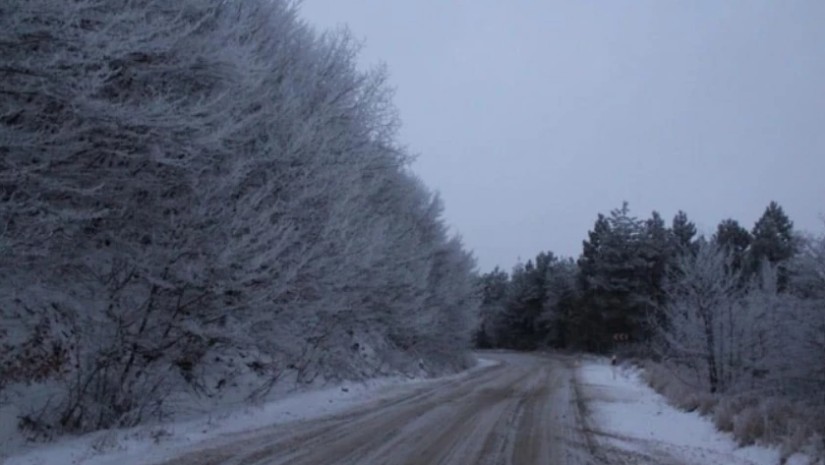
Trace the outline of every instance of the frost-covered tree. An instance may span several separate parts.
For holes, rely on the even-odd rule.
[[[164,396],[182,391],[209,394],[227,380],[212,378],[206,367],[232,350],[258,354],[269,386],[287,371],[300,381],[365,376],[379,369],[402,369],[422,363],[447,367],[463,362],[476,307],[472,286],[473,259],[443,225],[440,201],[407,170],[409,158],[394,140],[398,122],[383,70],[358,71],[357,46],[346,31],[319,35],[298,19],[295,3],[284,1],[185,0],[176,2],[14,0],[0,4],[0,48],[3,58],[0,103],[0,324],[4,330],[0,366],[14,374],[6,383],[44,382],[56,393],[43,418],[26,417],[34,433],[57,429],[78,431],[137,423],[148,415],[165,413]],[[35,345],[52,355],[33,365],[27,362]]]
[[[699,246],[696,255],[686,254],[681,256],[676,265],[676,271],[666,285],[667,301],[663,309],[667,321],[658,327],[658,347],[662,356],[669,362],[685,366],[697,372],[711,393],[726,389],[726,362],[729,358],[728,346],[735,321],[739,321],[741,314],[738,304],[740,298],[738,277],[729,265],[729,256],[714,243],[704,243]]]
[[[795,298],[797,311],[790,315],[786,324],[789,329],[787,342],[794,349],[788,361],[793,361],[797,368],[794,374],[796,379],[801,385],[802,393],[819,402],[825,402],[820,388],[825,380],[825,237],[807,237],[799,245],[799,252],[790,266],[792,279],[790,285],[791,291]]]
[[[733,257],[730,249],[713,242],[699,242],[696,255],[682,255],[666,287],[668,300],[664,310],[668,320],[658,328],[658,348],[666,362],[682,366],[694,371],[702,386],[712,392],[777,392],[783,388],[783,383],[797,366],[790,357],[793,331],[789,323],[799,309],[796,301],[777,291],[777,269],[767,265],[743,288],[740,271],[732,266]]]

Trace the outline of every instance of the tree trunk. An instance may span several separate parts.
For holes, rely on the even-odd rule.
[[[705,309],[702,309],[702,318],[704,322],[705,337],[707,354],[706,355],[706,359],[708,366],[708,379],[711,393],[716,393],[718,388],[718,370],[715,349],[715,339],[713,331],[713,318],[711,312]]]

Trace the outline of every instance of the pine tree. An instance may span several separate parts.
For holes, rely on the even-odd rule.
[[[670,233],[663,219],[658,212],[653,211],[650,218],[645,221],[643,238],[640,252],[646,265],[646,271],[644,275],[642,284],[644,303],[647,307],[646,312],[651,313],[658,313],[657,309],[665,303],[665,294],[663,288],[663,284],[675,256],[672,244],[670,240]]]
[[[752,233],[753,239],[751,253],[752,258],[757,261],[766,260],[773,264],[786,260],[792,257],[795,251],[795,247],[793,235],[793,224],[783,210],[777,203],[772,201],[754,226]]]
[[[541,320],[546,298],[546,290],[545,281],[548,269],[556,259],[552,253],[542,253],[538,254],[535,260],[528,260],[526,264],[516,266],[511,275],[510,289],[503,327],[506,328],[508,336],[504,342],[507,347],[518,349],[533,349],[539,346],[546,337],[546,327]]]
[[[696,249],[694,238],[697,232],[695,224],[689,220],[686,213],[680,210],[674,217],[672,223],[671,230],[674,246],[679,253],[695,253]]]
[[[735,220],[731,219],[726,219],[719,223],[717,230],[713,237],[713,241],[727,251],[731,256],[731,265],[736,271],[740,271],[744,265],[745,257],[752,240],[750,233]]]
[[[778,265],[779,281],[780,288],[784,289],[788,282],[788,272],[784,262],[790,259],[795,254],[796,248],[793,229],[793,224],[782,208],[776,202],[772,201],[765,210],[763,214],[755,224],[751,233],[752,237],[752,242],[750,250],[750,273],[756,273],[764,262],[774,265]]]
[[[578,262],[581,280],[585,280],[595,274],[601,260],[603,252],[603,245],[608,239],[611,233],[610,226],[605,216],[599,213],[592,230],[588,232],[588,239],[583,242],[583,250]],[[588,287],[587,283],[583,281],[581,286]]]
[[[499,346],[502,320],[506,308],[510,282],[509,274],[497,267],[492,271],[480,276],[477,281],[478,291],[480,295],[479,322],[479,327],[476,334],[475,345],[480,348],[490,348]]]
[[[578,271],[576,263],[573,259],[557,260],[548,267],[545,282],[545,297],[544,308],[541,318],[541,323],[546,332],[544,341],[549,347],[562,348],[570,347],[575,339],[576,328],[582,323],[578,317],[578,306],[579,296],[576,284],[576,278]]]
[[[582,296],[580,312],[576,315],[574,327],[575,331],[571,338],[574,345],[590,350],[597,350],[607,337],[602,330],[603,324],[603,316],[600,309],[607,305],[603,300],[599,287],[602,265],[605,259],[607,243],[612,233],[609,222],[603,214],[599,213],[592,230],[588,231],[588,239],[584,241],[582,253],[577,261],[579,273],[577,278],[579,290]]]
[[[592,350],[606,350],[611,347],[613,333],[629,333],[634,340],[642,340],[646,334],[645,327],[648,291],[644,287],[649,266],[643,251],[644,237],[644,223],[631,215],[626,201],[621,208],[612,210],[609,217],[599,216],[593,229],[589,234],[590,240],[584,242],[582,255],[579,261],[581,290],[588,321],[584,336]]]

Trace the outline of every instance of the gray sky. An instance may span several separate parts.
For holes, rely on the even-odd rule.
[[[799,229],[821,233],[825,201],[825,1],[665,1],[389,0],[303,0],[303,18],[320,29],[345,25],[366,44],[361,57],[365,67],[386,62],[403,124],[399,140],[420,156],[413,167],[430,187],[440,192],[446,206],[445,218],[475,254],[483,272],[498,264],[508,271],[520,256],[524,261],[544,249],[576,257],[598,211],[606,213],[626,199],[635,215],[647,217],[654,208],[669,220],[678,209],[684,209],[702,231],[711,234],[719,220],[732,216],[749,229],[771,199],[781,204]]]

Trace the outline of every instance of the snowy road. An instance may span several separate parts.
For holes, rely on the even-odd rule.
[[[226,439],[224,443],[165,462],[169,464],[213,465],[338,464],[578,464],[603,463],[604,457],[594,460],[593,445],[581,418],[574,379],[572,358],[539,354],[492,354],[484,356],[500,360],[499,365],[480,370],[468,377],[442,382],[363,406],[353,411],[328,418],[284,425]]]
[[[696,414],[676,410],[643,382],[635,368],[613,370],[605,358],[548,354],[484,353],[478,368],[436,380],[375,380],[362,384],[346,384],[284,397],[256,407],[186,420],[119,431],[104,431],[33,448],[6,460],[6,465],[171,465],[386,464],[595,465],[774,465],[782,462],[778,448],[759,446],[738,447],[729,434],[718,432],[711,421]],[[802,465],[814,463],[799,453],[788,460],[785,465]],[[3,449],[0,443],[0,464],[4,463]]]
[[[616,380],[605,363],[591,360],[580,365],[575,358],[561,355],[496,353],[483,355],[501,362],[461,377],[443,380],[423,386],[403,388],[341,414],[318,419],[293,422],[227,437],[163,463],[169,465],[204,465],[353,464],[366,465],[389,464],[487,464],[491,465],[576,464],[754,464],[759,462],[702,446],[652,440],[656,434],[642,429],[650,422],[645,415],[660,416],[666,408],[655,394],[644,392],[647,388],[620,373]],[[638,425],[625,432],[621,413],[612,416],[620,422],[600,417],[617,408],[639,410],[633,419]],[[655,403],[655,409],[646,414],[643,403],[638,402]],[[711,426],[709,434],[716,435]]]
[[[284,425],[228,439],[225,443],[165,462],[169,464],[213,465],[340,464],[582,464],[591,463],[587,439],[582,433],[573,383],[572,359],[530,354],[484,354],[503,363],[480,370],[467,377],[445,381],[360,407],[356,410],[329,418]]]

